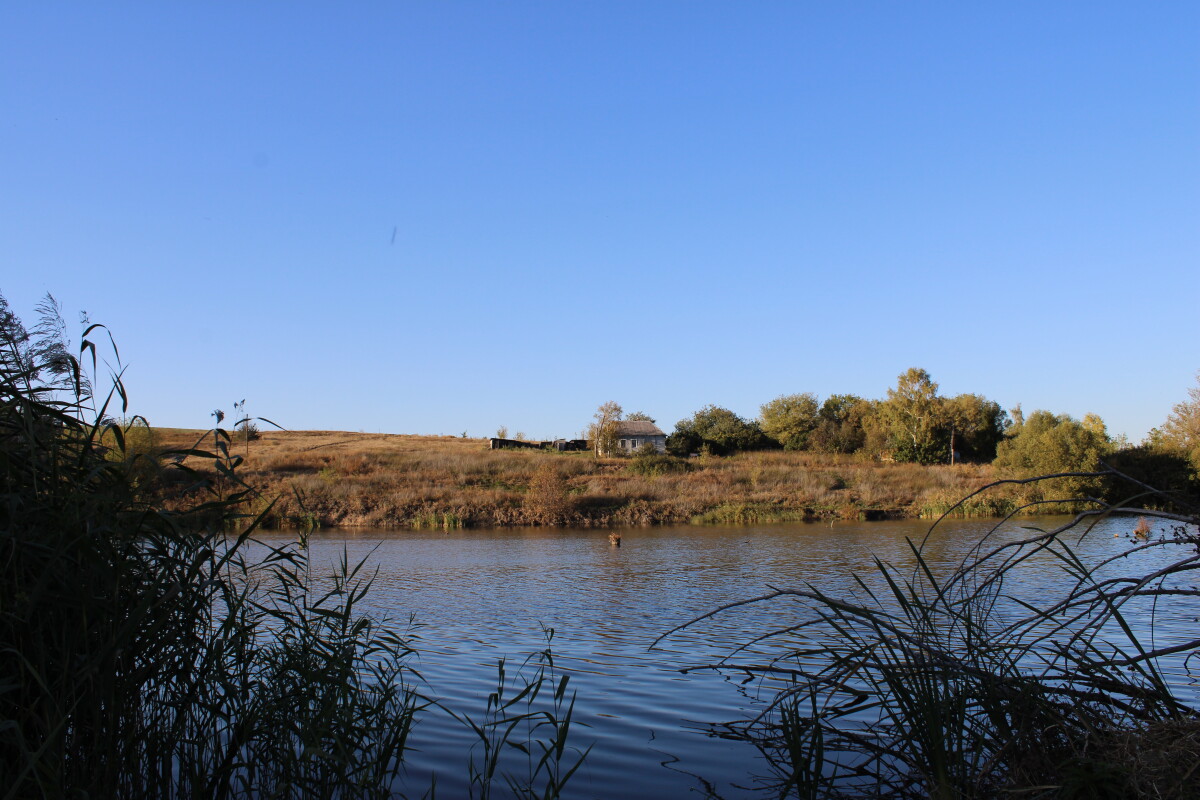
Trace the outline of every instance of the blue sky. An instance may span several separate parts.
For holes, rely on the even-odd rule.
[[[1192,3],[287,3],[45,4],[0,6],[0,291],[26,316],[44,292],[110,326],[120,345],[134,407],[159,425],[202,427],[236,400],[287,427],[491,436],[500,424],[535,437],[576,434],[606,399],[651,413],[665,429],[709,402],[751,417],[774,396],[805,391],[881,397],[908,366],[926,367],[945,393],[978,392],[1005,405],[1100,416],[1136,442],[1184,397],[1200,364],[1200,5]]]

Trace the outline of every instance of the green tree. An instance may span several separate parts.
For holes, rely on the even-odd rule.
[[[740,451],[764,449],[770,447],[772,443],[755,422],[745,420],[730,410],[709,404],[695,413],[692,418],[679,421],[667,442],[668,451],[676,455],[685,455],[706,449],[716,455],[725,455]]]
[[[1006,473],[1014,477],[1027,477],[1066,472],[1086,472],[1098,469],[1101,461],[1111,450],[1111,444],[1098,417],[1090,415],[1088,426],[1067,415],[1056,415],[1048,411],[1038,410],[1029,414],[1020,425],[1011,427],[1008,438],[998,444],[995,465]],[[1066,478],[1055,484],[1055,488],[1063,497],[1098,493],[1102,487],[1098,480],[1090,478]]]
[[[976,394],[961,394],[943,401],[943,422],[948,432],[948,447],[950,454],[950,463],[955,463],[960,454],[963,459],[979,462],[990,462],[996,457],[996,450],[1008,426],[1008,416],[998,403]]]
[[[1197,373],[1197,386],[1188,389],[1189,400],[1176,404],[1161,429],[1157,429],[1151,433],[1151,444],[1157,448],[1178,454],[1188,459],[1194,470],[1200,473],[1200,373]]]
[[[896,460],[929,464],[947,461],[948,449],[943,402],[937,393],[938,386],[924,369],[914,367],[899,376],[896,388],[887,390],[887,399],[880,406],[881,418],[887,432],[889,445]]]
[[[617,448],[617,423],[623,418],[623,410],[617,402],[609,401],[600,405],[594,415],[594,422],[589,426],[588,437],[591,441],[596,455],[601,456],[615,452]]]
[[[818,423],[809,438],[809,448],[820,452],[839,453],[852,453],[864,448],[866,441],[866,432],[864,428],[864,420],[873,410],[870,402],[852,394],[840,395],[834,394],[825,400],[818,414]]]
[[[761,406],[759,420],[761,430],[786,450],[801,450],[808,449],[810,436],[820,421],[819,413],[820,407],[816,396],[811,393],[803,393],[781,396]]]
[[[629,414],[625,418],[626,421],[646,421],[652,424],[656,423],[656,420],[640,410]]]

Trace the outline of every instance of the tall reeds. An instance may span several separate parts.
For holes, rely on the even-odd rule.
[[[331,570],[310,565],[305,534],[283,547],[254,540],[253,534],[273,505],[244,481],[229,431],[218,427],[187,447],[161,452],[149,445],[145,420],[129,419],[118,360],[107,396],[92,395],[99,326],[88,327],[77,355],[72,355],[54,305],[44,310],[54,317],[29,335],[0,295],[0,798],[361,798],[395,796],[417,710],[430,704],[415,692],[407,627],[361,611],[373,577],[344,556]],[[530,707],[522,718],[532,744],[545,743],[528,780],[540,796],[556,798],[583,756],[564,768],[573,701],[547,647],[519,677],[518,699],[531,703],[545,690],[554,698],[548,706]],[[189,498],[166,509],[160,500],[165,493]]]
[[[1175,500],[1135,483],[1128,507],[1085,501],[1067,524],[1011,539],[996,526],[954,570],[940,568],[930,554],[937,527],[920,543],[910,543],[914,567],[902,568],[876,560],[873,574],[856,578],[856,592],[835,597],[814,586],[784,588],[712,611],[687,626],[739,605],[788,601],[798,610],[793,623],[765,632],[753,642],[755,652],[777,641],[775,658],[748,658],[745,649],[710,667],[765,679],[780,687],[765,712],[734,727],[759,745],[773,766],[780,796],[914,798],[1200,796],[1200,725],[1194,697],[1182,697],[1164,672],[1165,659],[1178,664],[1200,650],[1200,633],[1163,640],[1155,619],[1175,607],[1193,615],[1200,610],[1200,511],[1185,505],[1155,512],[1131,507],[1149,499],[1164,509]],[[1129,521],[1130,536],[1118,553],[1085,546],[1103,519]],[[1032,590],[1018,576],[1033,561],[1058,565],[1052,582]],[[1134,512],[1165,526],[1157,536],[1133,531]],[[1106,479],[1126,479],[1110,471]]]
[[[259,520],[240,513],[254,491],[241,482],[227,431],[215,430],[212,449],[194,448],[153,458],[143,446],[144,422],[112,420],[128,413],[118,367],[107,396],[94,397],[87,375],[96,368],[95,325],[88,329],[80,350],[90,364],[70,354],[61,324],[55,339],[38,342],[9,314],[0,336],[0,773],[0,798],[118,797],[387,796],[400,766],[417,699],[405,683],[406,639],[386,623],[357,612],[371,581],[345,560],[331,578],[314,578],[302,543],[272,550],[249,540]],[[151,484],[186,483],[197,489],[195,504],[169,513],[157,505]],[[184,465],[183,458],[209,460],[216,468],[202,475]]]

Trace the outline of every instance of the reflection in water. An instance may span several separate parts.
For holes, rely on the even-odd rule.
[[[794,619],[795,606],[786,601],[740,608],[674,634],[654,649],[649,648],[658,635],[723,604],[765,593],[772,587],[817,587],[832,595],[853,593],[852,573],[870,575],[873,556],[904,569],[914,564],[906,536],[919,542],[929,529],[926,522],[908,521],[721,528],[672,527],[623,529],[621,548],[609,546],[608,531],[527,530],[336,532],[316,535],[310,540],[314,569],[339,559],[344,546],[352,560],[367,558],[378,574],[369,602],[376,612],[419,622],[419,669],[429,691],[456,712],[479,713],[495,683],[495,661],[503,656],[515,663],[544,646],[541,625],[556,629],[553,644],[557,666],[568,672],[578,696],[573,744],[595,748],[568,788],[568,797],[676,797],[695,789],[727,798],[751,796],[767,768],[752,745],[711,735],[709,725],[755,715],[772,688],[713,671],[681,672],[682,668],[715,663],[762,632]],[[470,733],[446,715],[430,710],[419,720],[408,762],[408,781],[417,796],[435,773],[441,796],[465,796]],[[939,526],[925,548],[929,563],[949,569],[992,527],[988,521],[953,521]],[[1048,558],[1030,564],[1019,577],[1032,592],[1063,583],[1059,567]],[[1117,550],[1126,542],[1105,529],[1085,541],[1084,550],[1099,556]],[[1196,609],[1178,609],[1173,618],[1161,621],[1157,636],[1195,628]],[[743,655],[771,657],[772,643],[752,645]],[[1028,533],[1013,526],[999,540]],[[1130,526],[1115,519],[1105,524],[1118,531]]]

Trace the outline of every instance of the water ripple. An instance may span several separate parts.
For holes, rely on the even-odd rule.
[[[376,574],[371,612],[422,623],[414,640],[425,691],[456,712],[478,714],[495,685],[497,660],[506,658],[510,672],[545,645],[542,626],[554,629],[555,668],[569,674],[579,697],[572,736],[578,746],[595,748],[571,787],[569,797],[675,797],[708,785],[721,798],[750,797],[766,766],[752,746],[709,734],[708,725],[754,716],[780,682],[750,681],[708,670],[683,672],[684,668],[716,663],[766,630],[784,627],[797,617],[796,603],[781,601],[740,608],[676,633],[650,650],[657,636],[717,607],[781,587],[816,586],[836,596],[854,593],[853,572],[870,573],[873,556],[905,568],[913,563],[906,536],[919,540],[928,528],[921,522],[716,528],[624,529],[622,548],[609,547],[606,531],[527,530],[439,532],[368,532],[316,534],[309,542],[315,568],[338,561],[344,550],[352,562],[363,558]],[[448,715],[431,709],[418,722],[408,763],[409,785],[422,788],[436,772],[442,796],[465,796],[466,755],[472,735]],[[926,552],[934,565],[955,564],[991,525],[985,522],[956,522],[941,528]],[[1198,611],[1179,608],[1161,615],[1153,634],[1159,642],[1193,633]],[[1049,564],[1028,570],[1019,592],[1062,584],[1061,572]],[[748,646],[737,658],[762,662],[780,652],[781,642],[768,640]],[[1122,544],[1100,534],[1087,544],[1101,554]],[[1196,688],[1198,678],[1180,666],[1170,680]]]

